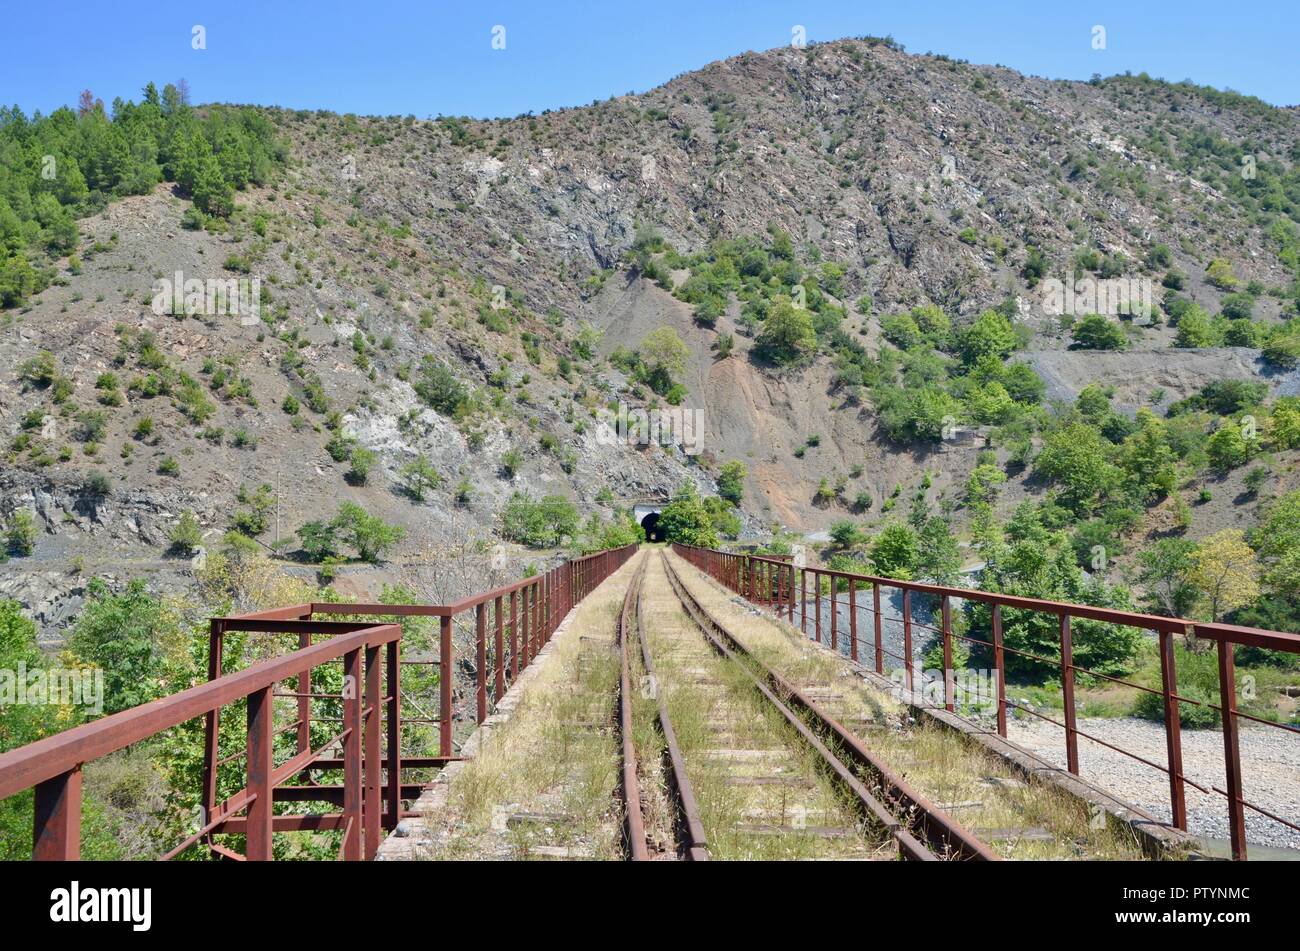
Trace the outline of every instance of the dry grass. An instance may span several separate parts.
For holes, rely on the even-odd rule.
[[[643,596],[643,630],[647,632],[659,690],[663,694],[699,804],[711,858],[752,860],[892,857],[892,848],[878,830],[861,830],[855,812],[818,768],[815,755],[805,751],[788,725],[754,689],[748,677],[731,662],[717,656],[683,610],[671,588],[657,553],[651,553]],[[638,728],[638,738],[649,740],[639,752],[643,762],[662,751],[662,744]],[[735,785],[735,780],[746,777],[780,777],[784,783],[759,785]],[[639,719],[653,720],[654,700],[639,701]],[[817,834],[818,829],[838,830],[840,838]]]
[[[669,554],[685,586],[737,637],[756,658],[802,688],[807,687],[814,702],[850,728],[875,753],[917,789],[982,838],[1002,857],[1018,859],[1140,859],[1144,857],[1134,835],[1111,824],[1092,822],[1086,804],[1044,783],[1027,784],[1011,765],[989,751],[939,726],[913,723],[905,706],[887,694],[868,686],[841,657],[810,643],[793,628],[736,601],[734,595],[674,554]]]
[[[618,610],[635,566],[634,558],[577,607],[566,628],[552,640],[551,654],[523,687],[519,702],[508,722],[480,734],[483,740],[477,754],[450,783],[445,809],[428,817],[434,839],[429,858],[546,858],[558,855],[609,860],[621,858],[621,816],[613,794],[618,781],[619,747],[612,720],[620,670],[613,642]]]

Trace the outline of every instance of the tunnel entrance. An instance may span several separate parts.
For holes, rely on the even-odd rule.
[[[641,526],[645,530],[647,542],[661,542],[665,539],[663,529],[659,526],[660,516],[658,512],[651,512],[644,517],[641,522]]]

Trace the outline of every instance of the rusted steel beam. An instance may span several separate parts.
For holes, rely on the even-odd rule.
[[[941,616],[942,640],[944,671],[944,697],[945,709],[949,712],[955,712],[955,691],[953,661],[953,637],[950,598],[946,595],[941,598]]]
[[[365,703],[367,710],[364,720],[363,822],[362,826],[364,855],[367,860],[372,860],[379,849],[382,814],[381,782],[382,774],[380,738],[381,734],[381,714],[383,709],[381,683],[381,647],[369,645],[365,650]]]
[[[991,611],[991,626],[994,649],[994,662],[997,685],[997,717],[998,733],[1002,738],[1007,738],[1007,707],[1005,677],[1005,663],[1003,647],[1003,634],[1001,614],[1001,605],[993,604]]]
[[[343,812],[346,819],[344,838],[341,847],[341,857],[350,861],[359,860],[362,855],[362,806],[363,786],[362,763],[362,650],[358,648],[347,653],[344,660],[344,716],[346,733],[343,743],[344,777],[344,801]]]
[[[1181,727],[1177,695],[1177,681],[1173,643],[1173,635],[1167,632],[1158,632],[1167,755],[1170,789],[1171,813],[1173,825],[1182,830],[1187,831],[1187,819],[1181,743]]]
[[[639,771],[633,734],[633,701],[631,693],[630,668],[628,653],[628,642],[633,623],[632,602],[634,591],[640,584],[643,571],[639,568],[627,590],[617,624],[617,633],[620,655],[620,681],[618,695],[618,723],[621,752],[621,789],[624,811],[624,832],[626,853],[632,861],[646,861],[649,856],[639,784]]]
[[[883,653],[880,587],[879,582],[872,582],[873,596],[873,627],[875,659],[875,669],[878,674],[883,674]]]
[[[400,641],[391,641],[386,646],[385,668],[387,681],[388,705],[386,724],[387,809],[385,815],[385,826],[390,832],[395,828],[400,814],[403,795],[401,776],[403,761],[401,754],[401,698],[400,675]]]
[[[486,628],[486,604],[480,603],[475,608],[475,646],[476,652],[475,675],[476,720],[480,724],[487,718],[487,669]]]
[[[494,703],[499,704],[505,692],[504,618],[503,613],[503,598],[499,595],[494,601]]]
[[[75,860],[80,859],[80,845],[82,790],[82,772],[79,765],[36,785],[34,798],[33,859],[42,861]]]
[[[1245,827],[1239,737],[1238,732],[1234,650],[1230,643],[1219,643],[1218,648],[1220,687],[1220,700],[1225,762],[1226,783],[1225,792],[1227,796],[1230,839],[1233,859],[1245,861],[1247,857],[1247,844]]]
[[[858,637],[856,587],[856,579],[850,579],[849,584],[850,633],[850,655],[853,662],[858,662]]]
[[[250,694],[248,700],[246,787],[253,798],[248,806],[246,837],[246,858],[256,861],[272,860],[272,827],[273,805],[272,785],[273,759],[273,703],[272,688],[268,687]]]
[[[445,757],[452,755],[453,738],[452,729],[452,691],[454,672],[453,668],[452,621],[451,616],[442,616],[440,626],[440,657],[439,690],[440,703],[439,740],[440,754]]]
[[[1070,773],[1078,775],[1079,771],[1078,748],[1078,734],[1076,726],[1075,685],[1075,670],[1073,664],[1070,614],[1062,613],[1060,619],[1060,642],[1063,697],[1067,755],[1067,766]]]

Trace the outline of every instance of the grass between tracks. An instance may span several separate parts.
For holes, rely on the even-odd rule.
[[[658,689],[664,697],[698,801],[712,859],[767,860],[892,857],[894,850],[878,830],[860,828],[854,811],[817,767],[814,755],[805,751],[790,727],[754,689],[748,677],[732,663],[717,656],[683,610],[671,588],[657,552],[651,550],[642,598],[644,633],[648,636]],[[663,741],[652,725],[657,705],[650,690],[638,691],[636,706],[638,757],[644,767],[662,760]],[[737,785],[754,776],[766,781],[761,785]],[[655,823],[662,827],[667,817],[659,816]]]

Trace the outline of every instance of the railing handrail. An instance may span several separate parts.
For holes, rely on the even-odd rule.
[[[1076,603],[1034,598],[970,588],[943,585],[850,572],[821,566],[794,566],[801,571],[917,592],[1000,605],[1008,608],[1051,613],[1169,633],[1191,634],[1197,637],[1219,641],[1225,640],[1244,645],[1300,653],[1300,634],[1221,623],[1201,622],[1183,618],[1148,614]],[[710,551],[788,568],[792,562],[768,556],[683,545],[683,548]]]
[[[379,624],[353,631],[181,691],[60,732],[0,754],[0,798],[8,797],[74,769],[81,764],[110,754],[294,676],[305,669],[333,660],[361,647],[373,647],[401,638],[401,627],[395,624]]]

